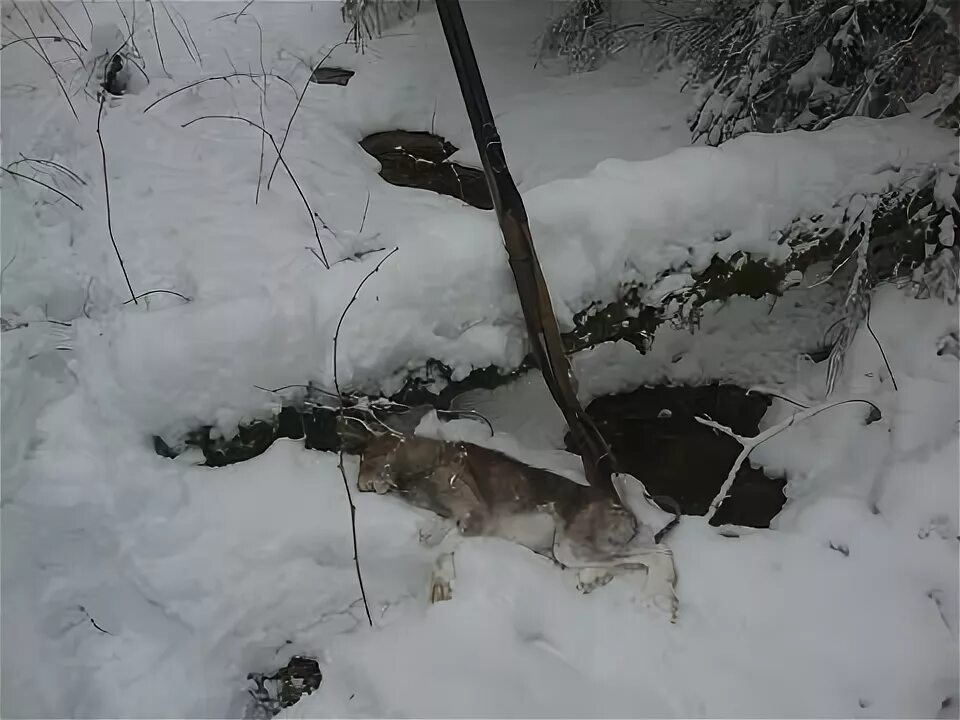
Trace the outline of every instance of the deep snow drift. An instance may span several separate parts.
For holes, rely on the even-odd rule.
[[[896,376],[897,392],[871,334],[858,333],[833,396],[870,398],[884,418],[865,427],[863,407],[842,406],[791,428],[757,449],[751,460],[788,474],[788,504],[771,529],[723,534],[688,516],[668,539],[680,573],[678,624],[639,603],[629,576],[583,597],[543,558],[503,541],[472,540],[459,549],[457,594],[451,602],[427,606],[424,589],[434,554],[417,540],[435,519],[386,497],[356,496],[360,553],[376,627],[367,628],[353,570],[349,515],[335,458],[283,440],[254,460],[218,470],[157,457],[149,436],[211,423],[227,434],[242,420],[271,413],[279,398],[260,389],[310,381],[332,386],[332,338],[341,310],[383,252],[324,269],[306,248],[318,244],[296,189],[280,168],[268,191],[269,142],[258,203],[260,133],[241,123],[211,119],[180,127],[201,115],[238,114],[259,122],[261,93],[250,79],[206,82],[143,111],[164,94],[203,78],[239,71],[284,76],[294,88],[268,76],[264,120],[279,141],[310,67],[346,35],[337,3],[256,3],[239,21],[212,19],[242,4],[170,3],[186,18],[204,64],[193,63],[164,14],[157,21],[169,79],[162,72],[148,12],[137,4],[138,39],[152,82],[103,108],[114,231],[135,291],[176,290],[131,304],[107,234],[96,102],[77,92],[77,123],[45,66],[22,44],[3,51],[3,163],[23,155],[54,160],[78,172],[85,184],[58,179],[83,211],[26,182],[3,181],[2,715],[21,716],[157,717],[242,715],[247,705],[247,673],[271,671],[298,653],[319,657],[325,682],[286,713],[290,716],[935,716],[957,688],[958,381],[956,357],[936,354],[939,339],[957,327],[956,308],[883,286],[872,301],[871,324]],[[852,196],[906,181],[924,164],[955,161],[956,140],[916,114],[883,121],[849,119],[819,133],[744,136],[719,148],[689,147],[677,72],[657,73],[628,56],[582,77],[534,67],[531,47],[551,8],[548,3],[464,3],[511,168],[521,186],[561,324],[591,301],[610,301],[620,282],[652,279],[669,268],[702,269],[715,252],[781,253],[771,234],[800,214],[841,212]],[[487,365],[516,366],[523,354],[523,325],[494,217],[447,197],[386,184],[357,141],[381,129],[435,130],[463,149],[453,159],[475,165],[477,158],[438,21],[430,9],[357,54],[344,45],[330,59],[357,72],[346,87],[310,87],[283,152],[312,208],[329,226],[320,239],[331,261],[376,248],[400,249],[365,287],[339,337],[339,382],[371,391],[395,391],[404,373],[434,357],[462,374]],[[603,345],[574,357],[583,400],[653,382],[729,381],[774,386],[786,396],[814,404],[823,400],[825,368],[804,358],[836,316],[837,297],[824,287],[789,292],[774,306],[742,298],[708,309],[696,333],[663,327],[646,356],[625,343]],[[464,399],[493,420],[499,445],[558,471],[576,474],[577,461],[562,451],[563,429],[535,373],[510,387]],[[115,3],[88,4],[100,43],[124,22]],[[75,92],[86,81],[68,50],[53,47]],[[85,40],[91,27],[78,5],[58,6]],[[777,400],[763,426],[788,418],[792,406]]]

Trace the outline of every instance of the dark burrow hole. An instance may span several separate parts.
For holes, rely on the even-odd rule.
[[[741,436],[756,436],[760,421],[771,403],[765,395],[747,392],[734,385],[713,384],[700,386],[665,386],[643,387],[629,392],[597,398],[586,408],[610,445],[623,471],[641,479],[651,497],[666,496],[676,501],[684,515],[705,515],[742,448],[734,439],[696,422],[695,416],[706,417],[728,427]],[[752,467],[748,458],[739,471],[729,494],[711,521],[712,525],[732,524],[753,527],[767,527],[784,505],[786,479],[770,477],[761,469]]]
[[[252,682],[249,688],[250,702],[246,716],[252,718],[272,718],[284,709],[292,706],[299,701],[302,696],[311,694],[320,687],[323,677],[317,659],[301,656],[293,656],[287,665],[272,674],[258,673],[249,673],[248,680]]]
[[[393,130],[371,134],[360,141],[361,147],[381,163],[380,175],[385,181],[398,186],[417,188],[451,196],[480,209],[488,210],[494,208],[483,170],[446,161],[458,148],[438,135],[422,131]]]
[[[670,496],[686,515],[704,515],[741,450],[738,442],[695,421],[695,416],[708,417],[743,436],[754,436],[770,402],[764,394],[748,393],[735,385],[714,384],[699,386],[655,386],[598,398],[586,408],[610,444],[623,471],[641,479],[651,496]],[[277,438],[303,439],[307,449],[338,451],[337,414],[331,407],[285,406],[272,420],[257,420],[241,426],[237,435],[228,440],[211,438],[209,425],[191,432],[175,450],[160,437],[153,437],[157,454],[174,458],[189,445],[202,450],[207,466],[220,467],[262,455]],[[747,462],[741,467],[729,495],[711,521],[714,525],[729,524],[766,528],[784,505],[785,478],[771,477]],[[360,452],[363,445],[355,445],[350,437],[343,441],[346,452]],[[370,416],[358,414],[370,426]],[[434,408],[446,404],[434,401]],[[348,416],[358,412],[348,408]]]

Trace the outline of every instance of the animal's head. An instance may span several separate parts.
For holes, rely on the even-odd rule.
[[[388,433],[383,435],[370,437],[363,451],[358,478],[357,485],[359,492],[376,492],[383,495],[396,485],[396,473],[392,461],[401,439],[392,434]]]

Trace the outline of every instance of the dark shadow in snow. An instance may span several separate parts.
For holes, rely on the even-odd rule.
[[[491,196],[482,170],[446,161],[457,151],[456,147],[441,137],[427,132],[396,130],[372,134],[360,141],[361,148],[381,162],[380,176],[393,185],[423,189],[451,196],[480,209],[488,210],[493,208]]]
[[[245,715],[249,718],[266,719],[271,718],[297,703],[302,696],[311,694],[320,687],[323,677],[319,664],[315,659],[301,656],[293,656],[287,665],[270,675],[262,673],[250,673],[247,678],[252,682],[248,692],[251,698]]]
[[[683,515],[704,515],[741,450],[738,442],[696,422],[695,416],[707,417],[743,436],[754,436],[770,402],[766,396],[731,385],[714,384],[702,386],[655,386],[595,399],[587,408],[614,451],[623,470],[641,480],[652,496],[668,496],[677,502]],[[334,397],[327,404],[314,401],[289,404],[270,420],[254,420],[240,426],[238,434],[229,439],[212,436],[210,425],[191,431],[182,442],[172,445],[154,436],[156,454],[173,458],[189,447],[201,449],[207,466],[218,467],[248,460],[263,453],[279,438],[303,440],[307,450],[338,451],[342,440],[344,452],[360,454],[368,438],[364,428],[383,430],[382,421],[399,431],[412,432],[395,410],[378,411],[376,418],[357,407],[348,407],[344,414],[357,420],[347,422],[345,435],[339,436]],[[712,520],[713,525],[727,524],[766,528],[784,505],[785,478],[772,478],[748,462],[741,467],[730,494]],[[414,382],[391,399],[414,409],[425,407],[447,410],[456,394],[481,387],[495,388],[511,378],[490,367],[449,386],[437,396]]]
[[[353,70],[341,68],[323,67],[318,66],[313,72],[309,81],[319,84],[346,86],[355,73]]]
[[[766,396],[729,385],[712,384],[701,386],[668,386],[642,387],[631,392],[597,398],[587,408],[588,414],[595,419],[623,470],[641,480],[651,496],[668,496],[678,503],[684,515],[704,515],[742,448],[736,441],[696,422],[694,416],[708,417],[743,436],[754,436],[770,402]],[[731,524],[766,528],[785,503],[785,478],[772,478],[746,462],[740,470],[729,495],[711,521],[713,525]]]

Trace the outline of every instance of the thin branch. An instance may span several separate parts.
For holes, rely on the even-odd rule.
[[[350,512],[352,539],[355,567],[364,608],[369,626],[373,628],[373,624],[363,582],[358,553],[358,544],[356,528],[356,507],[352,499],[352,495],[344,467],[343,458],[344,454],[341,442],[339,450],[338,468],[339,468],[347,496]]]
[[[150,9],[152,26],[155,38],[156,45],[162,70],[169,77],[171,77],[169,72],[165,66],[164,58],[162,52],[156,20],[155,7],[154,9],[153,0],[147,0]]]
[[[196,118],[180,126],[185,128],[200,120],[211,119],[219,119],[241,121],[263,132],[271,141],[278,156],[278,160],[283,166],[298,192],[303,203],[311,219],[321,255],[321,260],[327,270],[330,266],[325,254],[316,221],[316,215],[312,210],[298,182],[283,157],[272,134],[261,125],[241,116],[225,115],[209,115]]]
[[[241,10],[235,14],[233,13],[227,13],[217,16],[213,18],[214,21],[233,16],[234,20],[236,24],[240,16],[244,14],[247,9],[253,4],[254,0],[248,0]]]
[[[128,36],[132,39],[134,32],[134,28],[129,21],[125,13],[119,0],[115,0],[117,7],[120,12],[124,22],[124,24],[128,32]],[[133,47],[136,52],[135,44]]]
[[[12,2],[13,6],[23,20],[30,32],[33,39],[36,40],[36,52],[41,55],[45,62],[53,73],[64,97],[68,104],[77,122],[79,122],[79,117],[60,76],[39,40],[31,24],[16,2]]]
[[[21,158],[9,164],[9,168],[23,162],[35,163],[52,167],[66,174],[69,178],[82,185],[87,185],[86,181],[74,171],[63,165],[54,161],[45,159],[31,158],[19,153]]]
[[[259,108],[261,125],[265,127],[266,123],[264,111],[264,107],[267,99],[267,72],[266,74],[263,52],[263,34],[262,27],[257,19],[253,18],[258,28],[259,46],[259,56],[263,85],[260,98]],[[255,204],[258,204],[262,183],[264,160],[264,153],[266,138],[265,131],[261,136],[257,186],[255,200]],[[249,0],[248,4],[243,8],[246,9],[253,0]],[[241,10],[237,17],[244,11]],[[233,19],[236,24],[237,18]]]
[[[810,405],[790,398],[776,391],[765,386],[753,386],[747,390],[747,394],[756,393],[775,397],[802,409],[806,409],[810,407]]]
[[[161,6],[164,10],[167,16],[169,21],[174,28],[191,58],[191,59],[198,63],[198,60],[194,56],[192,51],[186,39],[180,29],[174,21],[172,16],[164,3],[160,2]]]
[[[792,415],[785,420],[750,438],[738,435],[729,428],[709,419],[697,416],[693,419],[697,422],[711,428],[737,441],[743,447],[705,515],[705,520],[709,523],[727,497],[741,467],[753,450],[758,446],[792,426],[824,411],[844,404],[863,403],[871,406],[872,410],[867,419],[867,425],[881,418],[880,409],[871,401],[857,398],[816,405]]]
[[[86,47],[72,26],[53,1],[49,2],[49,4],[55,10],[82,48],[86,51]]]
[[[338,370],[338,346],[340,330],[345,317],[350,308],[356,300],[360,291],[364,285],[380,268],[391,256],[397,252],[399,248],[397,246],[382,258],[377,264],[363,279],[357,288],[341,315],[336,328],[333,343],[333,366],[334,382],[337,395],[342,400],[342,392],[339,385]]]
[[[333,339],[333,368],[334,382],[339,403],[338,415],[342,424],[345,418],[343,396],[339,382],[338,371],[338,346],[340,330],[347,313],[352,306],[366,282],[377,272],[387,259],[400,249],[396,246],[392,251],[379,261],[375,267],[362,279],[340,316]],[[358,546],[356,528],[356,507],[352,499],[352,495],[343,462],[343,445],[341,441],[339,448],[339,466],[350,509],[352,535],[355,567],[364,607],[370,627],[373,625],[365,592],[358,555]]]
[[[339,43],[335,44],[313,68],[310,75],[307,79],[302,90],[298,95],[298,99],[295,107],[288,121],[280,146],[279,150],[282,151],[286,142],[295,117],[310,85],[313,74],[332,54],[334,50],[341,46],[349,44],[349,38],[354,29],[351,29],[346,38]],[[267,181],[267,188],[269,191],[279,160],[279,155],[278,160],[274,163]]]
[[[104,105],[104,96],[102,92],[100,95],[100,105],[98,113],[96,131],[101,151],[106,205],[107,226],[109,235],[123,274],[134,304],[138,304],[137,297],[134,291],[121,254],[118,247],[114,234],[112,226],[112,215],[111,208],[106,153],[101,131],[101,124],[102,112]]]
[[[86,615],[93,627],[102,633],[109,635],[114,635],[110,632],[101,627],[89,613],[84,606],[81,605],[77,607]]]
[[[66,35],[51,13],[47,4],[40,0],[40,6],[44,11],[60,35]],[[84,61],[80,54],[77,51],[73,43],[66,43],[75,56],[82,67],[84,66]],[[83,46],[78,37],[77,38],[78,43]],[[74,36],[76,37],[76,33],[74,32]]]
[[[91,30],[92,30],[94,26],[89,11],[86,6],[85,0],[80,0],[80,4],[88,20]]]
[[[264,162],[264,154],[266,138],[266,130],[261,132],[257,184],[255,198],[255,204],[258,204],[261,191]],[[265,127],[264,104],[264,98],[266,93],[265,86],[260,97],[259,108],[261,127]]]
[[[368,189],[367,194],[366,201],[358,235],[362,234],[364,227],[366,218],[370,203],[371,196]]]
[[[17,38],[0,46],[0,51],[22,42],[26,42],[44,40],[50,40],[56,42],[63,42],[74,45],[78,43],[62,35],[41,35],[29,37],[14,36]]]
[[[246,73],[237,71],[233,73],[206,78],[191,83],[162,96],[146,107],[143,111],[145,113],[161,102],[179,93],[190,89],[204,83],[212,81],[227,81],[233,77],[242,77],[250,79],[258,78],[262,75],[258,73]],[[278,75],[271,73],[266,73],[266,75],[280,80],[296,92],[292,85],[284,78]]]
[[[196,54],[198,64],[202,69],[202,58],[198,47],[193,38],[189,24],[181,12],[175,6],[174,11],[183,24],[185,31],[186,29],[187,36]]]
[[[877,346],[890,376],[894,390],[898,393],[898,387],[896,379],[883,347],[870,324],[870,304],[869,297],[866,305],[865,322],[866,326]]]
[[[63,192],[52,186],[37,179],[2,166],[0,166],[0,169],[9,174],[15,177],[21,178],[35,183],[51,191],[70,202],[79,209],[83,210],[81,205]]]
[[[128,304],[135,301],[154,294],[168,294],[176,296],[182,299],[186,302],[191,302],[192,298],[175,291],[163,289],[157,289],[149,291],[140,294],[135,297],[125,301],[123,304]]]

